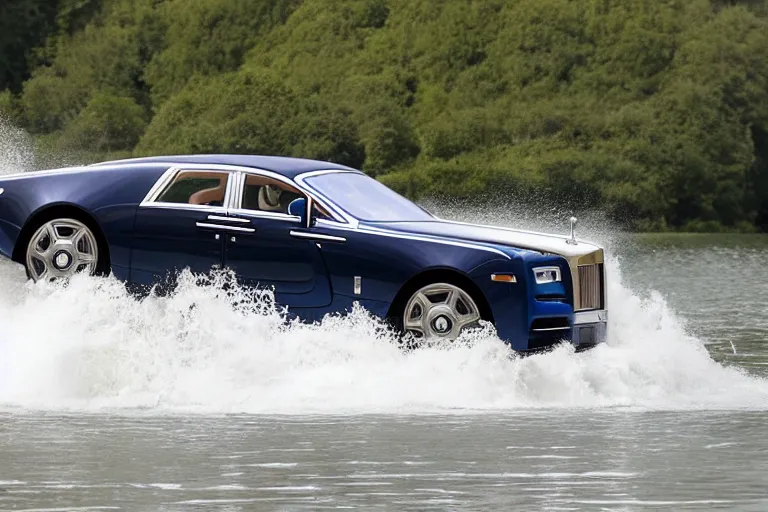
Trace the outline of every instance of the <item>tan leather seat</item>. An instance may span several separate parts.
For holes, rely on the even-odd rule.
[[[215,202],[223,202],[225,191],[225,185],[219,185],[218,187],[201,190],[191,195],[189,199],[189,204],[199,205],[203,205]]]

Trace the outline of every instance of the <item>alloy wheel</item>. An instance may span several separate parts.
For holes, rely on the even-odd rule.
[[[434,338],[452,340],[458,337],[462,330],[467,327],[478,324],[481,318],[478,308],[471,296],[459,287],[445,283],[434,283],[426,286],[417,291],[409,300],[404,310],[403,326],[405,331],[421,338]]]
[[[92,231],[83,223],[74,219],[56,219],[45,223],[33,234],[27,247],[26,262],[26,268],[31,278],[36,281],[70,277],[75,274],[82,272],[91,275],[95,274],[98,262],[98,245]]]

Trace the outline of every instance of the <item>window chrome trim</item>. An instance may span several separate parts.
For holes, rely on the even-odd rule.
[[[366,174],[361,171],[354,169],[328,169],[320,170],[308,171],[298,174],[296,178],[301,178],[303,182],[303,180],[307,178],[321,175],[337,173],[347,173]]]
[[[222,203],[225,208],[229,210],[229,205],[231,201],[232,190],[235,185],[233,184],[233,180],[236,180],[237,173],[232,172],[229,176],[227,180],[227,185],[226,187],[224,199]]]
[[[140,204],[140,206],[145,206],[145,203],[154,203],[159,195],[161,190],[164,190],[167,184],[171,181],[178,171],[178,167],[171,167],[166,170],[150,189]]]
[[[217,206],[199,205],[195,205],[183,203],[149,202],[151,203],[144,203],[140,204],[141,208],[170,209],[198,211],[202,212],[219,213],[226,216],[227,210],[225,207]]]
[[[299,188],[294,181],[281,174],[271,171],[263,169],[257,168],[241,168],[240,171],[245,175],[251,174],[252,175],[259,175],[267,177],[280,181],[289,185],[295,188]]]
[[[338,169],[335,170],[322,170],[310,171],[300,174],[295,177],[295,182],[300,185],[305,189],[311,190],[316,198],[322,199],[322,201],[317,201],[338,217],[344,219],[345,223],[357,228],[360,220],[350,215],[339,206],[335,204],[332,200],[305,182],[306,179],[328,174],[341,173],[359,174],[366,175],[362,171]]]
[[[311,228],[314,224],[314,220],[312,214],[315,208],[315,204],[311,196],[309,196],[305,202],[305,211],[303,219],[304,219],[303,228],[307,229]]]
[[[172,166],[163,174],[153,186],[138,207],[152,207],[156,208],[160,207],[178,209],[187,209],[207,211],[227,211],[233,187],[233,182],[236,178],[238,171],[236,167],[224,165],[203,165],[191,164],[180,166]],[[229,174],[227,181],[223,206],[195,205],[187,203],[173,203],[157,201],[157,199],[175,179],[180,172],[224,172]]]
[[[217,221],[230,222],[243,223],[250,224],[250,220],[236,217],[231,217],[215,215],[211,214],[213,215],[208,215],[207,219],[210,220]]]
[[[243,175],[241,171],[238,171],[234,176],[233,193],[226,198],[228,199],[226,205],[228,210],[231,210],[237,207],[241,197],[240,193],[243,188]]]
[[[234,197],[232,201],[232,209],[242,209],[242,204],[244,195],[246,179],[246,173],[240,172],[238,180],[238,188]]]
[[[235,215],[240,215],[257,218],[290,222],[300,222],[300,217],[274,212],[270,212],[258,210],[238,209],[231,209],[228,213]]]
[[[214,224],[202,222],[197,222],[196,226],[200,228],[216,229],[216,230],[237,232],[248,233],[254,233],[256,230],[253,228],[249,228],[233,226]]]

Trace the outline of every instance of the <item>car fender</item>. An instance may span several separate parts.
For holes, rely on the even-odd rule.
[[[449,269],[468,276],[473,270],[490,261],[511,262],[515,256],[488,246],[454,242],[442,239],[398,235],[363,229],[330,230],[326,229],[326,233],[344,238],[346,242],[321,244],[322,252],[330,276],[334,295],[341,295],[391,303],[402,287],[418,274],[435,269]],[[359,290],[354,289],[356,276],[360,282]]]
[[[50,208],[65,206],[77,208],[88,214],[97,222],[107,242],[113,265],[128,267],[133,224],[136,208],[152,185],[166,169],[167,165],[146,165],[142,166],[118,166],[114,168],[89,167],[26,173],[2,177],[0,184],[3,192],[0,196],[0,253],[9,258],[13,257],[15,247],[24,228],[37,215]]]

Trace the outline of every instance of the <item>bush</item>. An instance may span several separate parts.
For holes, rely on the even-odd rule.
[[[245,55],[263,36],[263,31],[282,21],[295,7],[297,0],[257,1],[227,0],[207,0],[190,2],[167,2],[160,14],[168,26],[164,48],[153,56],[146,68],[145,78],[151,87],[154,104],[159,106],[183,88],[194,75],[214,75],[235,71],[243,64]]]
[[[768,229],[768,59],[768,5],[765,0],[670,1],[474,0],[277,0],[266,2],[231,0],[62,0],[46,3],[44,15],[42,0],[11,0],[0,29],[0,87],[9,82],[13,94],[0,93],[0,107],[52,148],[65,147],[69,154],[203,152],[269,153],[321,158],[354,165],[411,194],[473,195],[503,190],[543,191],[562,205],[597,206],[631,227],[654,229],[698,229],[704,223],[718,223],[725,229],[742,229],[745,222]],[[24,47],[10,56],[9,43]],[[57,26],[48,26],[53,10]]]
[[[100,92],[93,96],[74,121],[68,125],[61,138],[62,147],[86,149],[100,153],[106,153],[120,151],[130,151],[137,144],[147,125],[145,111],[131,98],[117,96],[107,92]]]
[[[0,92],[0,118],[2,118],[6,121],[9,121],[17,125],[21,119],[21,114],[17,99],[16,99],[9,89],[4,91]]]
[[[293,91],[267,71],[256,69],[227,74],[212,78],[198,78],[189,83],[181,92],[163,106],[153,120],[137,148],[139,154],[168,153],[226,153],[292,155],[326,159],[356,166],[361,165],[363,152],[354,127],[343,114],[297,96]]]

